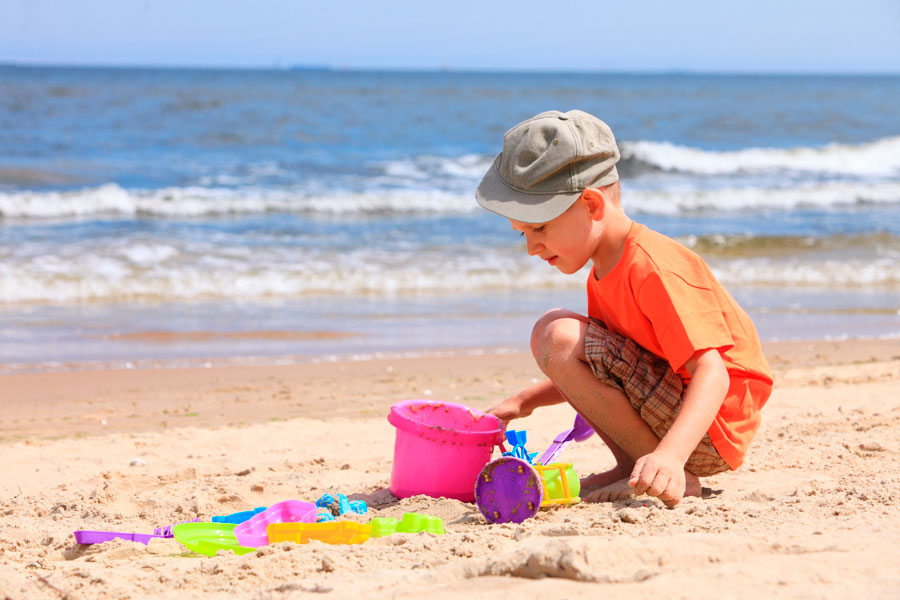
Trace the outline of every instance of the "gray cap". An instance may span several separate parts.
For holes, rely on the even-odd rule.
[[[602,187],[618,181],[618,176],[615,164],[621,157],[612,132],[604,122],[583,111],[574,110],[564,113],[557,111],[547,111],[516,125],[504,135],[502,149],[476,190],[476,199],[483,208],[507,218],[526,223],[540,223],[552,220],[567,210],[586,188]]]

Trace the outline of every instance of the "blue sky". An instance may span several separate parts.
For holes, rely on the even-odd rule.
[[[900,0],[679,0],[635,0],[614,3],[601,0],[564,2],[524,0],[514,2],[483,0],[407,1],[335,0],[318,2],[275,0],[0,0],[0,62],[59,64],[150,65],[260,67],[306,65],[350,68],[491,70],[666,71],[672,70],[733,72],[900,73]]]

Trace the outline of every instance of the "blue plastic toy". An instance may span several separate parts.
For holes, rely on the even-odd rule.
[[[214,523],[220,523],[239,524],[250,519],[255,515],[265,510],[267,507],[258,507],[252,510],[238,512],[223,516],[213,516],[211,520]]]
[[[343,494],[338,493],[335,497],[330,494],[325,494],[316,501],[317,508],[323,508],[327,510],[329,515],[333,517],[331,510],[332,505],[337,501],[338,507],[338,515],[342,515],[351,512],[358,514],[363,514],[367,513],[367,506],[364,500],[357,500],[351,501]],[[320,520],[325,521],[332,520],[325,517],[323,513],[319,513]]]
[[[537,456],[538,452],[528,453],[524,445],[527,441],[527,432],[524,430],[519,431],[513,430],[507,430],[505,434],[507,440],[512,446],[511,451],[502,453],[502,456],[509,456],[523,460],[530,464],[534,464],[533,459]]]

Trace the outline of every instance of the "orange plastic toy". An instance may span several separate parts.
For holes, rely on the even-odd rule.
[[[359,544],[368,540],[371,534],[371,525],[350,521],[332,521],[316,523],[272,523],[267,526],[268,542],[273,543],[287,541],[304,544],[314,539],[329,544]]]

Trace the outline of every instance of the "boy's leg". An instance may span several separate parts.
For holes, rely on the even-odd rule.
[[[655,450],[660,439],[642,418],[621,389],[601,382],[594,373],[585,353],[585,343],[590,320],[580,315],[560,311],[548,313],[535,327],[532,348],[540,368],[556,385],[577,411],[586,418],[609,446],[617,461],[617,467],[584,482],[588,485],[604,486],[594,494],[596,500],[614,500],[631,495],[627,482],[635,460]],[[699,478],[686,470],[686,495],[700,494]]]
[[[588,488],[603,487],[607,485],[629,477],[636,462],[605,433],[601,430],[583,414],[578,411],[592,426],[597,434],[609,448],[616,461],[616,466],[605,472],[592,475],[582,480],[582,488]],[[542,342],[545,330],[551,323],[560,319],[573,319],[589,325],[590,321],[588,317],[572,311],[558,308],[549,311],[540,317],[534,326],[530,342],[532,353],[536,359],[539,359],[539,346]],[[560,390],[564,397],[566,395]]]

